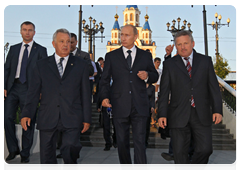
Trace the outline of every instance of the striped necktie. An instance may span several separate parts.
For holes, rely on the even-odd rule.
[[[61,78],[63,74],[63,67],[62,63],[64,59],[65,58],[61,57],[59,63],[57,65],[59,72]]]
[[[184,57],[184,58],[187,62],[186,68],[187,68],[188,73],[191,79],[192,74],[190,73],[192,73],[192,69],[191,65],[189,61],[189,57]],[[193,97],[193,95],[191,95],[191,106],[194,107],[195,107],[195,103]]]

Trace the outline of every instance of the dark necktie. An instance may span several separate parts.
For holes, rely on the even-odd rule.
[[[191,65],[189,61],[189,57],[184,58],[186,57],[183,58],[187,61],[186,69],[187,68],[188,73],[191,79],[191,75],[192,69]],[[195,107],[194,98],[193,100],[193,95],[191,95],[191,106],[194,107]]]
[[[28,56],[28,49],[27,49],[29,45],[27,44],[24,45],[25,47],[23,55],[21,64],[21,68],[20,73],[19,80],[22,84],[26,82],[26,71]]]
[[[57,65],[59,72],[61,78],[63,74],[63,67],[62,63],[64,59],[65,58],[61,57],[59,63]]]
[[[132,61],[131,52],[133,51],[129,50],[126,52],[128,53],[127,60],[128,65],[131,70],[131,65]]]

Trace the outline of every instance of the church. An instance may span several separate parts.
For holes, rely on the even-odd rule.
[[[141,49],[145,50],[149,49],[152,54],[153,58],[157,57],[156,56],[156,45],[155,41],[152,40],[152,31],[150,28],[149,21],[148,23],[149,16],[146,14],[144,18],[145,18],[145,22],[143,26],[141,28],[140,23],[140,16],[141,12],[139,10],[137,5],[127,5],[124,11],[123,12],[123,18],[124,20],[123,25],[131,24],[132,25],[136,26],[136,27],[138,31],[138,37],[135,43],[136,46]],[[109,52],[121,47],[121,38],[120,40],[121,32],[121,28],[118,21],[119,16],[117,14],[114,16],[115,20],[113,27],[111,31],[111,41],[108,41],[106,46],[107,50],[107,52]]]

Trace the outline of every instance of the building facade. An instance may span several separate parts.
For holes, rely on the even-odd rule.
[[[152,54],[153,58],[157,57],[156,56],[156,45],[155,41],[152,40],[152,30],[150,29],[149,20],[148,22],[149,17],[146,13],[145,18],[145,22],[143,26],[141,28],[140,23],[140,15],[141,13],[138,8],[137,5],[127,5],[124,11],[123,12],[123,17],[124,21],[123,22],[123,26],[130,24],[136,26],[136,27],[138,31],[138,37],[135,43],[136,46],[141,49],[146,50],[148,49]],[[112,51],[120,47],[121,47],[121,38],[120,40],[121,32],[121,28],[118,21],[119,16],[117,14],[114,16],[115,20],[113,27],[111,31],[111,41],[108,41],[106,47],[108,52]]]

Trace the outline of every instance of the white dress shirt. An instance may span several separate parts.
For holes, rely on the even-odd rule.
[[[130,53],[132,58],[131,68],[133,64],[136,56],[136,49],[135,44],[131,49],[127,49],[127,48],[123,46],[122,50],[123,48],[123,52],[126,60],[128,58],[126,57],[130,54],[126,51],[130,50],[133,51]]]
[[[188,60],[189,60],[191,66],[192,68],[193,56],[193,50],[192,53],[190,55]],[[185,67],[187,64],[187,60],[184,59],[184,57],[182,57],[183,63],[184,61]]]
[[[77,48],[74,48],[76,49],[72,52],[73,54],[73,56],[75,56],[77,51]]]
[[[69,56],[69,55],[65,57],[64,56],[64,60],[62,61],[63,71],[63,75],[64,73],[65,67],[66,67]],[[63,57],[58,56],[55,52],[55,59],[57,66],[60,61],[60,57],[61,58]]]
[[[19,55],[18,64],[16,72],[15,78],[19,78],[21,69],[21,65],[24,51],[25,50],[25,46],[23,46],[27,43],[22,42],[22,44]],[[33,43],[33,41],[30,42],[26,44],[30,45],[27,47],[28,52],[28,56],[29,58],[29,54],[30,54]]]

